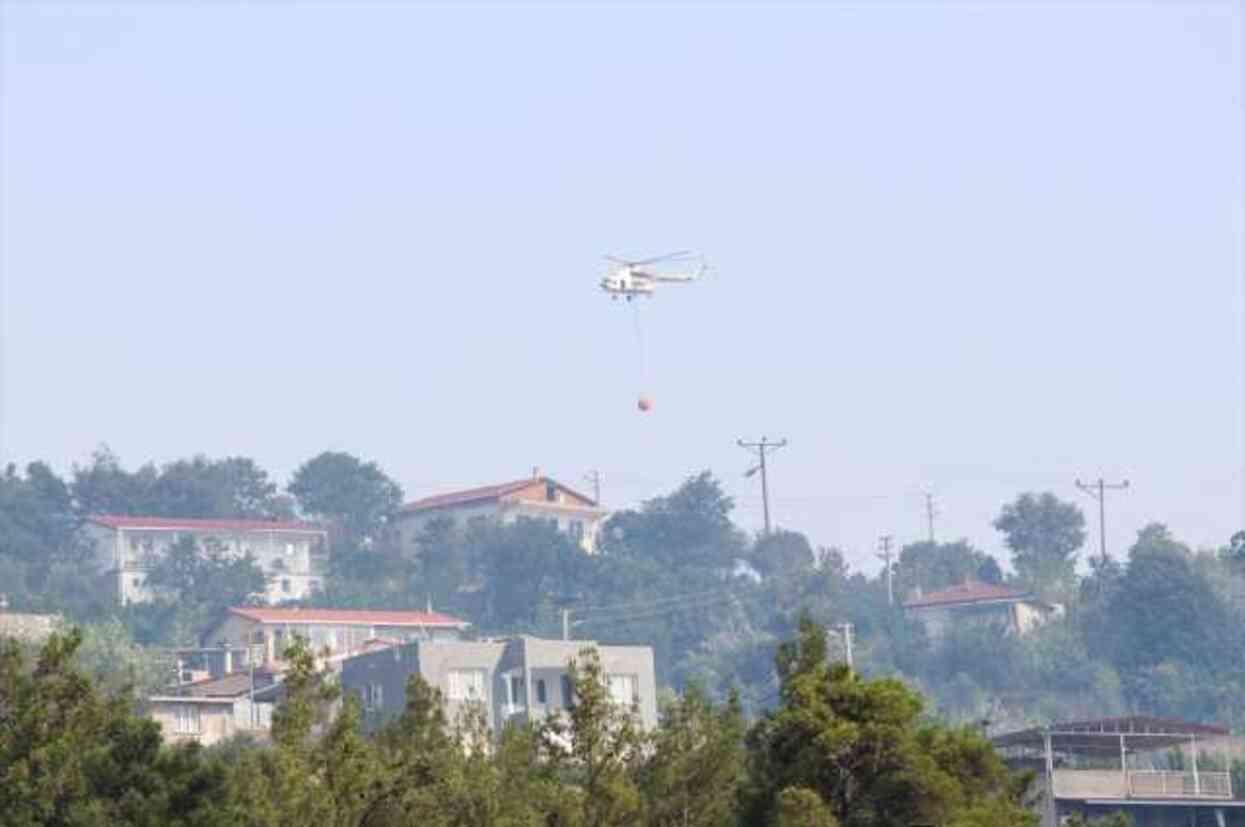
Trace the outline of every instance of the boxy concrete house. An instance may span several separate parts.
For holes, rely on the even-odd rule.
[[[115,582],[117,598],[121,604],[150,601],[154,595],[144,580],[149,566],[183,536],[193,537],[201,547],[213,546],[231,555],[251,554],[267,578],[266,600],[271,603],[306,598],[322,587],[328,566],[328,538],[326,530],[311,523],[292,521],[191,519],[102,515],[87,518],[85,530],[93,544],[96,568]]]
[[[327,648],[330,658],[337,659],[365,650],[378,641],[395,644],[410,641],[459,641],[470,623],[436,612],[249,607],[234,607],[229,609],[223,620],[202,637],[204,646],[239,653],[238,662],[230,662],[222,670],[227,673],[234,668],[249,665],[248,652],[256,652],[257,665],[277,667],[281,662],[281,654],[296,636],[304,638],[316,654]]]
[[[475,518],[493,519],[506,522],[522,517],[553,522],[587,553],[595,553],[598,530],[609,513],[595,501],[536,471],[531,477],[510,482],[436,495],[405,504],[394,520],[401,548],[416,549],[420,535],[428,524],[438,518],[450,518],[461,525]]]
[[[350,658],[342,664],[341,680],[343,691],[357,695],[363,708],[365,729],[373,730],[400,714],[405,704],[405,686],[410,675],[418,674],[442,694],[450,722],[472,703],[484,707],[489,727],[496,733],[508,722],[537,722],[565,710],[573,698],[568,666],[586,647],[597,651],[611,696],[618,704],[635,705],[642,725],[651,730],[658,721],[653,653],[650,646],[604,646],[591,641],[560,641],[521,636],[506,639],[473,641],[418,641]]]

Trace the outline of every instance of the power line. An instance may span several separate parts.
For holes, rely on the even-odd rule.
[[[584,606],[574,610],[579,614],[608,614],[650,608],[654,606],[672,602],[694,600],[698,598],[729,594],[733,594],[732,590],[720,587],[711,590],[658,597],[599,606]]]
[[[698,609],[705,609],[720,605],[724,605],[736,602],[736,597],[729,595],[715,599],[660,608],[649,611],[609,617],[597,617],[571,621],[571,627],[582,625],[619,624],[633,621],[663,617],[670,614]]]
[[[1124,490],[1129,488],[1130,482],[1126,479],[1119,483],[1108,484],[1100,477],[1095,483],[1084,484],[1078,478],[1075,485],[1082,491],[1098,500],[1100,515],[1100,550],[1102,561],[1105,565],[1108,559],[1105,538],[1105,498],[1107,490]]]
[[[767,453],[788,445],[785,438],[777,442],[770,442],[763,436],[759,442],[746,442],[742,440],[737,440],[737,444],[743,448],[755,451],[759,457],[759,465],[746,472],[745,476],[751,476],[759,470],[761,475],[764,518],[764,530],[766,535],[771,534],[767,472]]]

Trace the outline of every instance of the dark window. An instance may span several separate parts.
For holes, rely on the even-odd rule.
[[[574,707],[574,692],[572,683],[568,674],[561,677],[561,685],[563,705],[568,708]]]
[[[547,699],[546,684],[544,679],[538,679],[536,682],[536,688],[537,702],[541,704],[547,704]]]
[[[556,485],[552,482],[546,482],[546,500],[550,502],[556,501],[557,497],[557,492]]]

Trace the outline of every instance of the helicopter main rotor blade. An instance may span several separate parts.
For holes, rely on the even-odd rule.
[[[691,251],[683,250],[647,259],[637,261],[628,263],[633,265],[640,266],[683,258],[691,255]]]

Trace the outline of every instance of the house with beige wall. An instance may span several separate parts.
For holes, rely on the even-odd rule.
[[[84,530],[93,546],[95,566],[115,585],[117,599],[122,605],[149,601],[156,596],[146,581],[148,571],[173,545],[186,537],[192,537],[202,550],[214,549],[235,557],[252,556],[266,578],[265,600],[270,603],[305,599],[323,587],[328,568],[328,535],[326,530],[314,524],[298,521],[192,519],[105,515],[93,515],[86,520]]]
[[[148,698],[145,703],[145,714],[160,725],[165,742],[172,743],[197,742],[207,747],[240,733],[264,740],[269,736],[279,685],[278,675],[263,669],[239,672],[182,685]]]
[[[1061,614],[1062,607],[1039,600],[1033,593],[1001,585],[975,582],[966,582],[946,589],[924,593],[917,591],[903,604],[904,611],[910,617],[921,621],[932,638],[942,637],[956,624],[989,622],[1001,624],[1013,634],[1024,635],[1048,620]]]
[[[328,657],[335,660],[373,647],[375,643],[396,644],[416,640],[461,640],[471,624],[438,612],[259,607],[231,607],[220,622],[203,636],[202,642],[205,647],[241,652],[238,660],[229,666],[247,666],[252,659],[265,666],[280,667],[282,652],[298,637],[306,641],[314,653],[327,653]]]
[[[510,522],[522,518],[549,521],[570,537],[587,553],[595,553],[599,530],[608,514],[596,501],[551,478],[536,472],[530,477],[509,482],[438,494],[410,502],[403,506],[395,519],[395,526],[402,549],[417,550],[419,537],[430,523],[439,518],[447,518],[460,525],[479,518]]]

